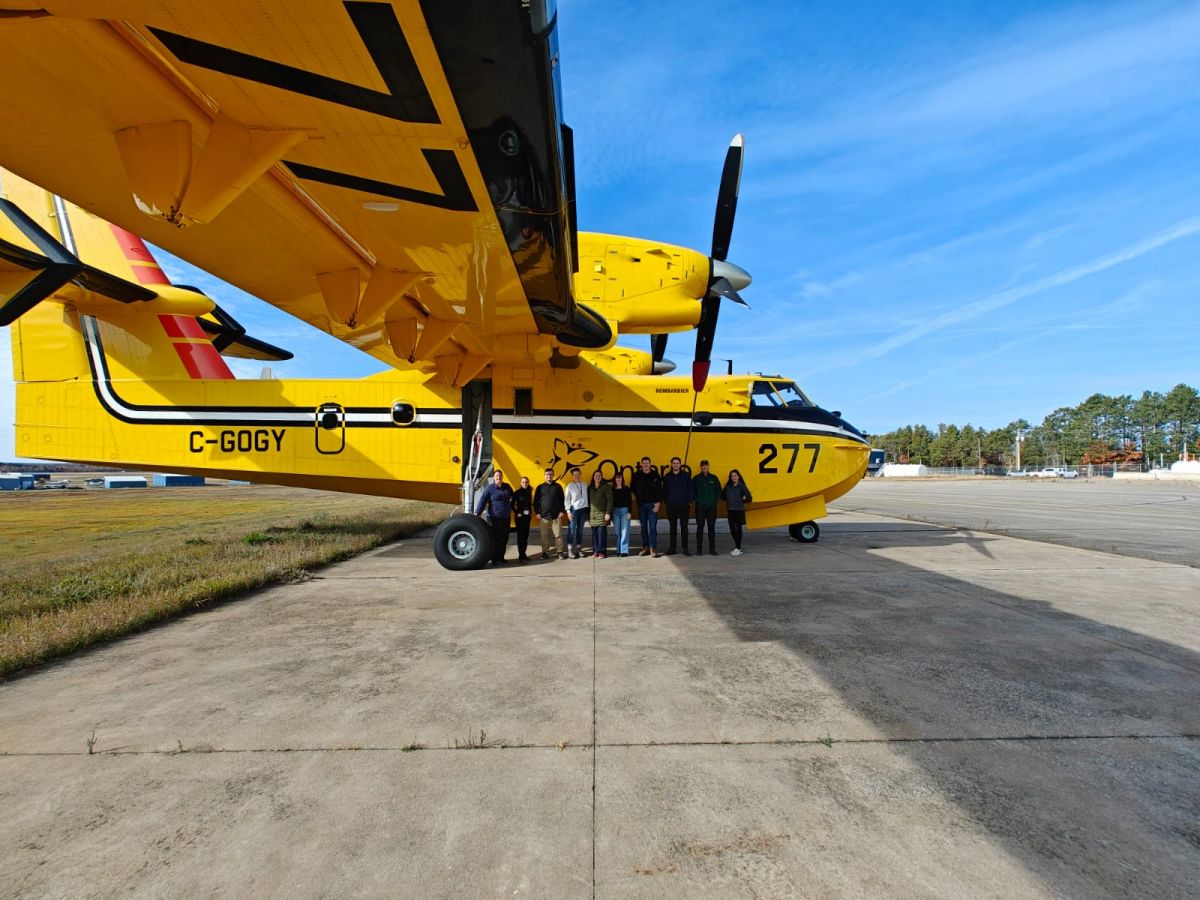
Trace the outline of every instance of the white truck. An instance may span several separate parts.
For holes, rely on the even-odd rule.
[[[1068,467],[1046,467],[1035,473],[1038,478],[1062,478],[1073,479],[1079,476],[1076,469]]]

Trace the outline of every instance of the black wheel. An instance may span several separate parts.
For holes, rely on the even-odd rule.
[[[435,535],[434,550],[437,561],[445,568],[457,571],[471,570],[483,568],[491,558],[493,541],[490,527],[481,517],[460,513],[448,519],[439,526]]]
[[[793,540],[803,543],[813,543],[817,542],[820,532],[819,526],[814,521],[806,521],[808,522],[794,524],[789,527],[789,534]]]

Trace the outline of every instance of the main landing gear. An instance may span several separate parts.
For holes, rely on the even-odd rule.
[[[462,390],[463,446],[465,457],[461,511],[453,515],[440,525],[435,533],[434,552],[437,561],[446,569],[458,571],[483,569],[493,556],[493,535],[489,524],[474,513],[476,492],[486,481],[490,473],[492,456],[491,429],[491,382],[475,381]]]
[[[437,561],[445,568],[457,571],[482,569],[492,557],[493,541],[491,529],[481,517],[465,513],[457,513],[442,523],[435,532],[434,551]]]
[[[789,526],[789,534],[792,540],[802,543],[814,543],[818,541],[820,532],[819,526],[813,520],[801,523],[793,524]]]

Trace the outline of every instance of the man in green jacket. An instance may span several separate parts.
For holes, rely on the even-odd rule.
[[[715,546],[715,526],[718,502],[721,492],[721,484],[718,478],[709,472],[709,461],[705,459],[700,461],[700,473],[693,478],[694,495],[695,499],[697,555],[703,554],[703,543],[704,527],[706,522],[709,538],[709,555],[718,555]]]

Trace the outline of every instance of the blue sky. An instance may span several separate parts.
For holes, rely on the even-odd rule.
[[[1000,425],[1020,416],[1036,421],[1057,406],[1075,404],[1092,392],[1125,393],[1200,381],[1200,3],[1110,3],[835,4],[678,2],[615,5],[599,0],[559,0],[561,64],[566,121],[575,129],[580,227],[662,240],[708,250],[720,166],[729,137],[746,135],[746,161],[730,259],[753,273],[749,311],[725,305],[713,357],[733,357],[736,369],[791,374],[818,403],[841,410],[858,427],[878,433],[906,423]],[[378,370],[374,361],[163,254],[171,277],[203,286],[256,333],[297,351],[298,360],[275,368],[277,376],[354,376]],[[673,335],[668,353],[685,369],[695,338]],[[0,392],[0,422],[12,422],[11,387]],[[0,447],[12,447],[9,430],[0,432]],[[255,364],[238,367],[239,374],[258,374]]]

